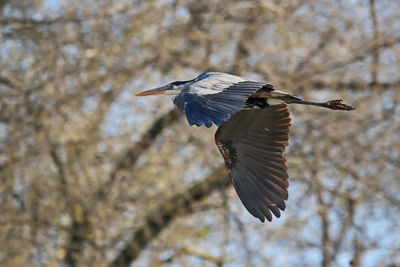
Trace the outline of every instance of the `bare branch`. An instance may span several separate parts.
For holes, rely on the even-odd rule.
[[[152,239],[154,239],[175,217],[187,215],[193,213],[193,205],[207,196],[216,189],[226,188],[230,183],[229,179],[226,176],[226,171],[222,168],[216,170],[205,180],[193,186],[187,191],[176,195],[155,210],[151,211],[146,217],[145,222],[139,228],[132,232],[132,238],[128,241],[126,246],[118,255],[109,266],[114,266],[118,267],[129,266],[138,257],[140,253]]]
[[[215,264],[218,266],[222,266],[225,262],[223,258],[221,257],[217,257],[207,252],[203,251],[190,247],[182,247],[177,250],[173,255],[162,261],[162,263],[170,263],[173,259],[174,258],[187,254],[188,255],[197,257],[204,260]]]
[[[375,0],[370,0],[369,3],[370,17],[371,15],[373,34],[373,47],[372,51],[373,59],[371,65],[371,74],[373,83],[377,84],[378,80],[379,63],[380,53],[380,49],[379,45],[380,35],[378,27],[377,12],[376,14]]]
[[[162,131],[165,127],[170,126],[174,123],[178,121],[184,114],[176,109],[172,109],[172,110],[163,116],[156,120],[153,124],[142,137],[140,141],[138,142],[132,147],[126,150],[126,152],[117,160],[114,168],[111,172],[110,179],[110,184],[114,181],[118,172],[125,168],[134,166],[135,163],[139,156],[143,153],[150,147],[153,142]]]

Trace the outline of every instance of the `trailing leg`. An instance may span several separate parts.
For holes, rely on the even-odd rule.
[[[325,102],[321,102],[323,103],[309,101],[301,100],[302,99],[298,100],[297,99],[293,101],[290,101],[290,103],[295,104],[297,104],[311,105],[327,108],[335,110],[343,110],[350,111],[355,109],[355,107],[347,104],[343,103],[343,100],[340,99],[336,100],[332,100]]]

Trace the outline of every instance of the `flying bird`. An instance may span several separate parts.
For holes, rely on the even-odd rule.
[[[333,100],[321,103],[308,101],[276,89],[269,83],[253,81],[234,75],[216,72],[206,72],[191,80],[185,81],[176,81],[161,87],[136,94],[135,96],[143,96],[161,94],[174,95],[173,102],[178,109],[184,112],[190,125],[211,127],[214,123],[218,128],[215,134],[215,141],[229,172],[229,177],[240,199],[247,210],[262,222],[272,220],[272,214],[279,218],[286,206],[285,202],[288,198],[288,178],[286,162],[283,154],[288,143],[291,120],[287,104],[297,104],[312,105],[337,110],[355,110],[353,106],[344,104],[342,100]]]

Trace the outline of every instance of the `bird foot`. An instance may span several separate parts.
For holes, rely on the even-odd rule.
[[[339,100],[334,100],[328,101],[325,103],[325,107],[335,110],[344,110],[348,111],[355,110],[355,107],[350,105],[345,104],[342,99],[337,99]]]

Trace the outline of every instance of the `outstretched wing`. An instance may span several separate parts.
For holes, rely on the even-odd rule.
[[[211,127],[213,123],[219,126],[230,118],[229,117],[243,108],[249,96],[253,94],[267,85],[264,83],[249,81],[237,76],[220,73],[204,73],[195,79],[195,83],[191,84],[190,86],[174,99],[175,105],[185,111],[189,124],[200,126],[203,124],[207,127]]]
[[[288,197],[288,179],[286,163],[283,153],[288,143],[290,123],[291,119],[286,104],[268,106],[263,109],[243,109],[232,116],[228,121],[223,123],[218,129],[215,136],[216,143],[225,161],[225,163],[230,172],[229,176],[238,195],[247,210],[254,216],[259,218],[263,223],[266,217],[268,221],[272,220],[272,212],[276,217],[280,217],[280,211],[285,209],[285,201]]]

